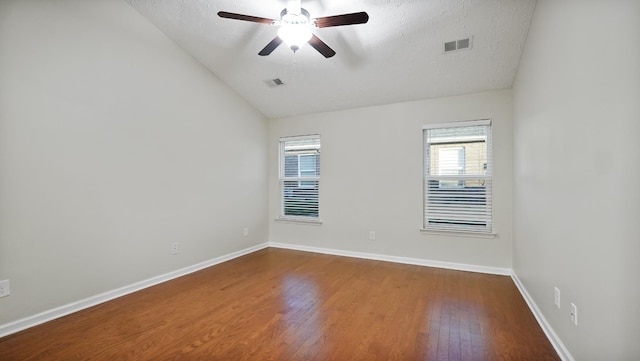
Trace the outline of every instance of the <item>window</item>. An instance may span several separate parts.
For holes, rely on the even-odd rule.
[[[480,120],[447,124],[425,126],[423,131],[424,141],[424,229],[430,230],[492,233],[492,214],[491,187],[492,183],[491,146],[491,120]]]
[[[438,162],[438,175],[444,176],[451,175],[459,175],[464,174],[465,160],[465,147],[443,147],[438,149],[438,154],[437,158]],[[440,180],[440,187],[463,187],[463,182],[454,180]]]
[[[319,168],[317,167],[318,159],[319,159],[318,154],[298,154],[298,162],[299,168],[298,173],[298,177],[314,177],[319,175]],[[299,187],[304,188],[312,188],[315,186],[314,181],[299,181]]]
[[[319,192],[320,170],[320,135],[280,138],[280,166],[279,177],[281,201],[280,217],[285,218],[307,220],[317,220],[319,216]]]

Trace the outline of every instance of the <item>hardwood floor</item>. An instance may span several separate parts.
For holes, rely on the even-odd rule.
[[[429,360],[442,361],[465,360],[560,360],[511,280],[507,277],[357,259],[269,248],[135,293],[0,339],[0,360],[315,360]]]

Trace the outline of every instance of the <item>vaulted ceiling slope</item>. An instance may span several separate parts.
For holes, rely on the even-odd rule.
[[[307,44],[295,53],[282,44],[270,56],[258,56],[258,52],[277,35],[277,26],[219,18],[216,13],[223,11],[279,19],[280,11],[286,7],[286,0],[189,0],[125,0],[134,8],[265,115],[273,118],[455,95],[511,87],[515,76],[535,5],[534,0],[302,0],[302,5],[314,18],[363,11],[368,12],[369,20],[366,24],[313,29],[314,33],[338,53],[327,59]],[[470,49],[445,52],[443,43],[467,38],[471,39]],[[272,79],[280,79],[285,85],[275,87]]]

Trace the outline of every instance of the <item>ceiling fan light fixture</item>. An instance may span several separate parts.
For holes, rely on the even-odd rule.
[[[278,30],[278,36],[286,43],[289,48],[295,52],[302,46],[310,40],[312,36],[312,32],[307,25],[299,24],[283,24]]]
[[[223,11],[218,12],[218,16],[224,18],[246,21],[257,23],[281,26],[278,30],[278,35],[265,46],[257,55],[264,56],[270,55],[283,41],[294,53],[302,46],[307,43],[326,58],[332,57],[337,53],[320,39],[312,33],[311,28],[321,28],[348,25],[363,24],[368,22],[369,18],[368,14],[365,12],[352,13],[316,18],[311,19],[309,12],[300,6],[300,0],[288,0],[286,8],[281,11],[280,16],[280,21],[272,19]]]

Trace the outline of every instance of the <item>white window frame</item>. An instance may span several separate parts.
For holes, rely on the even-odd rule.
[[[319,133],[310,135],[283,137],[279,138],[279,201],[280,205],[279,216],[276,221],[312,223],[321,224],[320,213],[320,174],[319,170],[314,176],[303,176],[300,172],[300,156],[303,154],[298,154],[298,167],[296,176],[285,176],[285,143],[290,141],[315,140],[321,141]],[[318,185],[317,197],[318,199],[317,212],[316,216],[285,215],[285,182],[291,182],[295,181],[300,189],[313,189],[304,182],[316,181]],[[318,154],[320,153],[321,145],[318,148]],[[319,166],[316,162],[316,167]],[[316,159],[317,162],[320,160]]]
[[[423,126],[423,213],[423,224],[422,231],[449,234],[465,234],[494,237],[493,228],[492,197],[492,175],[493,171],[492,156],[492,130],[491,119],[483,119],[481,120],[465,121],[449,123],[432,124]],[[472,127],[475,126],[487,126],[486,145],[486,169],[485,174],[437,175],[430,174],[430,144],[427,139],[427,131],[434,129],[461,127]],[[466,215],[466,208],[454,207],[445,210],[441,203],[435,200],[438,196],[442,200],[442,195],[431,193],[429,185],[436,181],[457,181],[461,182],[461,189],[464,189],[463,183],[468,180],[483,180],[484,193],[484,207],[478,210],[476,205],[469,205],[468,211],[474,208],[471,215]],[[440,222],[433,222],[434,219],[446,219],[447,214],[453,214],[450,219],[462,218],[463,223],[465,217],[469,217],[469,223],[480,220],[486,224],[475,225]],[[457,137],[450,140],[455,141],[473,141],[472,137],[464,140]],[[457,199],[453,195],[451,199]]]

